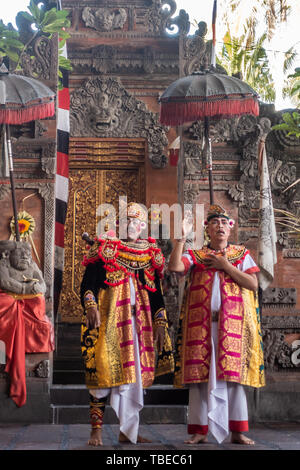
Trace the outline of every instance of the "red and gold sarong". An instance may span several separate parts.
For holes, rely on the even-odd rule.
[[[255,387],[265,386],[263,352],[263,346],[258,305],[257,299],[252,291],[239,287],[230,276],[223,272],[219,272],[221,297],[221,308],[219,313],[218,334],[217,369],[217,379]],[[180,329],[178,337],[177,353],[175,373],[175,385],[180,386],[184,384],[208,382],[211,353],[211,302],[212,286],[215,270],[210,270],[200,263],[193,268],[188,289],[182,305],[180,320]]]

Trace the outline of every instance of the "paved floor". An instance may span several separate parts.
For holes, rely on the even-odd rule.
[[[118,425],[105,425],[103,429],[103,446],[101,450],[106,455],[122,455],[122,451],[141,451],[150,453],[154,455],[156,451],[164,453],[177,453],[186,455],[201,450],[257,450],[300,450],[300,423],[296,422],[289,423],[262,423],[253,425],[247,435],[256,441],[254,446],[231,444],[229,439],[218,445],[210,435],[208,444],[188,445],[183,442],[187,437],[185,425],[140,425],[140,434],[153,442],[135,445],[131,444],[121,444],[118,441],[119,429]],[[87,445],[89,434],[89,426],[85,424],[58,425],[44,424],[0,424],[0,450],[15,451],[33,451],[42,450],[71,451],[75,450],[84,451],[91,451],[100,450],[100,448],[95,448]]]

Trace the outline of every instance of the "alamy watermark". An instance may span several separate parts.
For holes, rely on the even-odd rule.
[[[198,249],[203,245],[204,235],[204,204],[184,204],[183,206],[177,203],[170,205],[164,203],[160,204],[153,203],[149,208],[140,203],[138,203],[148,215],[142,235],[143,238],[151,237],[157,240],[167,240],[171,238],[171,233],[174,239],[181,239],[183,222],[185,220],[190,228],[188,235],[188,240],[193,249]],[[127,224],[118,223],[117,214],[122,214],[126,213],[127,203],[127,196],[119,196],[119,206],[117,212],[113,205],[105,203],[98,206],[96,214],[100,219],[97,225],[97,236],[102,236],[108,231],[107,228],[117,234],[120,239],[127,239]]]

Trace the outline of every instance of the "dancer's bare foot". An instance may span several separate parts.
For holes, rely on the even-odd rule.
[[[183,442],[185,443],[188,444],[207,443],[208,442],[207,437],[207,435],[199,434],[195,434],[191,437],[192,438],[187,440]]]
[[[98,428],[96,429],[92,429],[91,432],[90,438],[88,442],[88,445],[97,446],[101,446],[103,445],[102,438],[102,430]]]
[[[119,437],[119,442],[124,442],[122,443],[131,442],[124,433],[120,432]],[[151,443],[151,441],[139,435],[138,435],[137,439],[137,443]]]
[[[247,437],[241,433],[239,432],[232,432],[231,442],[233,443],[247,445],[254,445],[255,443],[253,440]]]

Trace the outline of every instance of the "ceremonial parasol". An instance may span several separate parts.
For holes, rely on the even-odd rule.
[[[13,209],[14,213],[16,240],[20,241],[20,235],[18,223],[13,167],[12,149],[9,124],[20,124],[39,119],[43,119],[53,116],[55,112],[55,93],[49,88],[37,80],[30,77],[9,73],[4,64],[0,67],[0,124],[3,124],[4,150],[5,156],[8,161],[9,173],[11,185]]]
[[[208,154],[207,163],[207,167],[209,175],[210,195],[210,203],[214,204],[213,188],[212,163],[211,140],[209,134],[209,118],[220,119],[235,115],[250,114],[259,115],[258,95],[251,87],[240,79],[217,72],[215,65],[215,23],[216,17],[217,1],[214,0],[213,17],[212,26],[213,24],[212,58],[210,66],[201,71],[196,71],[188,76],[180,78],[174,82],[165,90],[160,99],[160,122],[165,125],[170,126],[179,126],[185,123],[200,120],[204,120],[204,135],[206,147]]]

